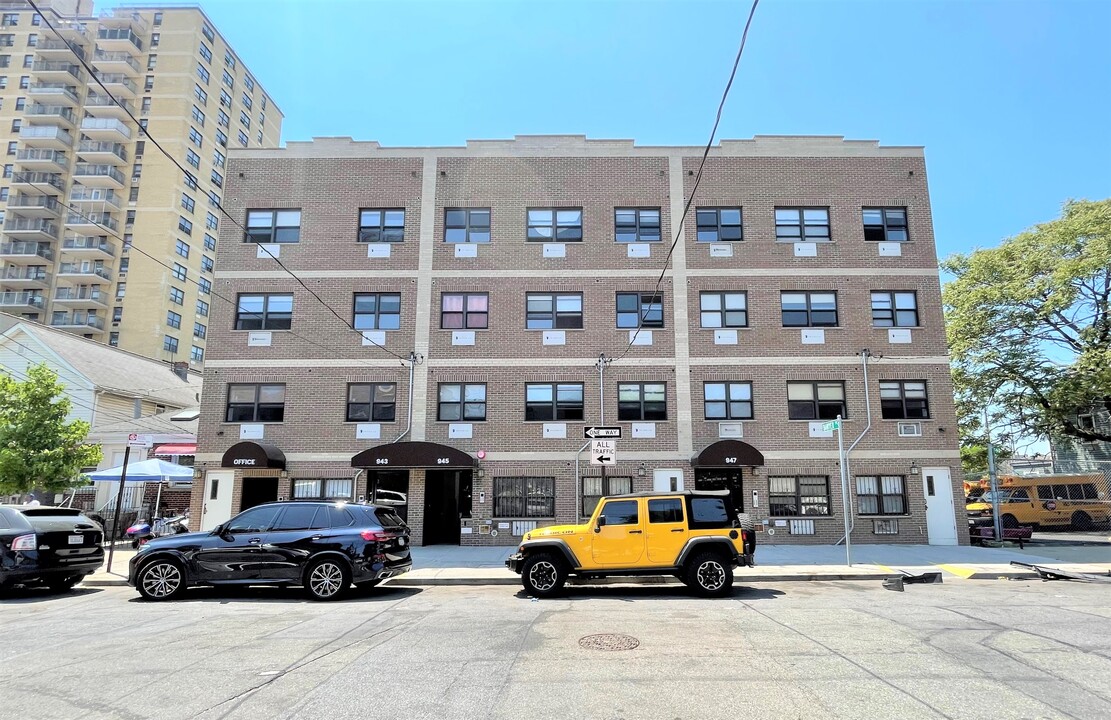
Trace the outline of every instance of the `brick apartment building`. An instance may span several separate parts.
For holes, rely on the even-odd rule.
[[[656,489],[727,488],[736,507],[755,518],[765,543],[831,543],[843,536],[843,497],[836,436],[823,423],[842,414],[855,542],[959,543],[955,509],[960,507],[959,454],[923,150],[833,137],[769,137],[721,142],[712,152],[659,293],[653,291],[698,170],[702,147],[640,147],[629,141],[557,136],[469,142],[466,147],[391,148],[339,137],[231,153],[225,207],[250,233],[224,222],[219,249],[196,463],[206,481],[194,484],[193,513],[208,528],[261,501],[296,498],[378,499],[404,511],[418,543],[513,544],[530,526],[577,522],[590,513],[599,495]],[[583,428],[602,424],[621,427],[614,467],[591,465]],[[360,332],[349,329],[279,266],[272,254]]]

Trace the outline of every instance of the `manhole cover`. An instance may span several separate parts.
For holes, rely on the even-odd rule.
[[[637,638],[623,634],[608,633],[606,634],[597,634],[585,636],[579,640],[579,644],[582,648],[604,651],[620,651],[636,649],[639,645],[639,641]]]

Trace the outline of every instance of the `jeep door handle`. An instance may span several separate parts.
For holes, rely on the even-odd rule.
[[[248,540],[249,545],[250,544],[255,545],[261,544],[261,538],[252,538]]]
[[[676,533],[681,533],[686,531],[682,528],[675,528],[677,529],[672,529],[671,532]]]
[[[642,531],[640,530],[632,530],[627,532],[629,533],[627,534],[642,534]]]

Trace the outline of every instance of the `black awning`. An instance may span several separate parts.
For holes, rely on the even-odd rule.
[[[269,443],[250,441],[243,441],[232,446],[224,453],[221,463],[221,467],[247,469],[279,469],[284,470],[286,466],[286,459],[284,453],[277,447]]]
[[[433,468],[450,469],[473,468],[477,462],[469,455],[452,447],[435,443],[414,441],[380,445],[360,452],[352,458],[352,466],[359,468]]]
[[[692,467],[697,468],[751,466],[763,466],[765,462],[761,452],[749,444],[735,440],[721,440],[708,446],[692,459]]]

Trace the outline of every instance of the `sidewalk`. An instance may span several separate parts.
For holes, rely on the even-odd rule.
[[[1004,549],[958,546],[896,545],[859,545],[852,548],[853,566],[847,566],[844,546],[797,546],[763,545],[757,548],[757,567],[735,569],[736,584],[801,581],[878,580],[907,573],[916,574],[941,571],[944,579],[984,580],[993,579],[1036,578],[1036,573],[1009,565],[1011,561],[1042,565],[1072,572],[1106,574],[1111,570],[1111,546],[1080,548],[1070,562],[1038,555],[1030,549],[1020,550],[1016,547]],[[517,585],[521,578],[505,568],[504,561],[515,549],[511,547],[478,547],[433,546],[412,548],[414,570],[388,582],[400,586],[471,585]],[[116,550],[111,575],[104,569],[86,578],[83,584],[94,586],[126,585],[127,567],[134,550]],[[654,584],[679,581],[670,577],[622,578],[591,582]]]

